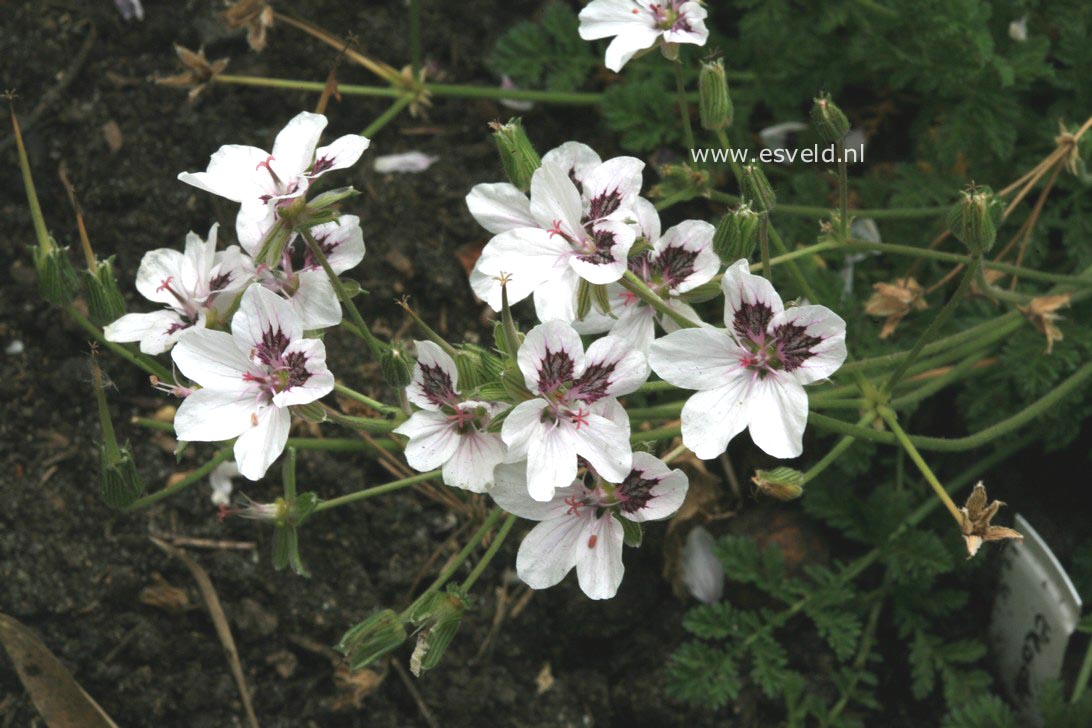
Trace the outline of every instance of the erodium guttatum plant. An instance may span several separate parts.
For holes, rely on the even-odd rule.
[[[777,230],[782,203],[759,162],[738,159],[654,168],[636,156],[606,154],[574,139],[540,155],[518,119],[493,125],[505,179],[484,180],[466,191],[466,205],[486,242],[465,289],[496,314],[488,345],[446,341],[428,325],[429,313],[405,307],[421,331],[419,341],[385,341],[367,325],[373,303],[351,278],[366,256],[356,190],[331,185],[372,151],[369,138],[403,110],[420,114],[439,97],[484,95],[520,101],[577,101],[560,93],[429,85],[417,56],[404,73],[359,54],[354,58],[398,92],[394,106],[363,133],[322,140],[328,119],[320,113],[287,114],[269,150],[236,143],[246,134],[233,129],[211,156],[205,171],[179,173],[180,182],[239,204],[234,221],[211,222],[207,233],[162,230],[163,244],[140,260],[134,289],[148,302],[127,313],[109,261],[99,261],[83,239],[88,268],[78,273],[44,226],[24,152],[20,158],[39,241],[34,253],[43,295],[115,354],[145,371],[177,407],[170,428],[181,443],[219,443],[207,464],[167,490],[146,494],[130,450],[118,443],[101,396],[104,427],[101,464],[104,497],[127,512],[151,505],[210,475],[223,512],[266,521],[276,530],[274,564],[306,574],[300,543],[323,512],[431,480],[491,506],[457,557],[414,602],[376,612],[348,631],[339,647],[356,669],[390,653],[416,635],[410,666],[418,673],[436,666],[470,604],[470,591],[507,538],[521,538],[513,567],[531,589],[548,589],[576,571],[576,582],[589,599],[614,599],[625,578],[626,550],[641,546],[643,530],[675,515],[688,495],[688,475],[671,463],[687,454],[715,468],[723,456],[753,445],[776,465],[753,476],[761,494],[786,500],[807,495],[807,485],[861,439],[902,449],[955,521],[949,536],[964,539],[972,557],[985,541],[1022,537],[989,521],[998,511],[982,488],[960,509],[923,455],[931,450],[968,450],[1023,427],[1088,382],[1092,364],[1085,363],[1046,395],[981,432],[954,439],[907,434],[900,419],[906,407],[968,376],[993,343],[1020,327],[1035,326],[1051,345],[1063,337],[1056,312],[1092,291],[1087,272],[1049,273],[987,256],[1030,176],[996,193],[983,186],[951,191],[952,205],[929,210],[965,248],[958,253],[880,242],[848,204],[846,162],[837,162],[838,204],[828,211],[785,204],[786,214],[814,216],[817,239],[792,246]],[[603,62],[615,72],[646,53],[676,77],[678,93],[658,100],[677,109],[683,140],[732,150],[733,110],[723,59],[693,61],[708,40],[708,9],[698,1],[594,0],[579,13],[579,38],[607,41]],[[862,253],[943,260],[954,266],[941,299],[908,275],[877,286],[866,312],[887,318],[892,331],[906,316],[930,321],[907,349],[854,358],[842,298],[817,296],[806,270],[865,258]],[[348,493],[297,491],[294,450],[318,446],[315,436],[300,437],[285,451],[296,421],[360,431],[394,451],[404,478]],[[378,363],[384,381],[353,383],[327,365],[324,337],[356,336],[361,359]],[[811,116],[814,133],[843,157],[849,122],[831,98],[819,94]],[[1078,143],[1090,125],[1065,130],[1037,171],[1083,171]],[[285,494],[269,504],[231,497],[231,478],[260,481],[280,462]],[[972,294],[997,302],[997,315],[957,333],[939,335]],[[711,561],[695,538],[688,580],[704,600],[720,600],[723,588],[694,570]],[[184,57],[190,85],[230,83],[219,67],[192,53]],[[249,3],[250,42],[263,48],[276,14],[264,3]],[[334,391],[366,408],[368,416],[343,413],[331,396]],[[452,579],[486,542],[488,546],[461,584]],[[892,207],[885,216],[923,216]],[[833,445],[810,431],[841,435]],[[369,450],[346,439],[343,450]],[[686,87],[697,69],[697,94]]]

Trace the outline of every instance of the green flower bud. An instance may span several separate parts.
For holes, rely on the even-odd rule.
[[[144,493],[145,488],[129,446],[111,448],[108,444],[103,443],[100,447],[100,484],[103,501],[111,508],[122,509],[131,505]]]
[[[522,127],[521,119],[517,117],[509,120],[506,124],[493,123],[494,138],[504,170],[511,183],[523,192],[527,192],[530,188],[531,179],[534,173],[541,165],[541,160]]]
[[[803,475],[800,471],[787,467],[779,467],[769,471],[757,470],[752,480],[759,490],[766,494],[783,501],[794,500],[802,495],[804,483]]]
[[[483,380],[483,366],[481,353],[466,349],[459,349],[454,358],[458,377],[459,391],[467,392],[475,389],[480,386]]]
[[[355,671],[365,667],[398,648],[406,641],[407,635],[402,618],[392,610],[384,609],[373,614],[346,632],[335,648],[348,658],[350,670]]]
[[[847,118],[841,110],[831,99],[830,94],[823,94],[814,99],[811,114],[812,125],[818,134],[825,142],[832,143],[841,141],[849,131],[849,123]]]
[[[512,368],[504,371],[501,378],[502,384],[509,399],[516,403],[532,399],[534,398],[534,394],[527,388],[523,374],[518,368]]]
[[[960,200],[953,206],[948,215],[948,227],[952,234],[966,245],[972,253],[984,253],[989,251],[996,239],[997,227],[1000,223],[1003,204],[988,187],[972,187],[962,193]]]
[[[434,668],[440,661],[445,651],[457,632],[464,614],[469,604],[467,596],[458,586],[449,585],[445,592],[435,594],[411,611],[411,618],[415,624],[423,626],[418,635],[416,646],[410,660],[410,668],[414,675],[419,677],[421,673]]]
[[[760,214],[745,203],[726,213],[717,224],[713,240],[714,250],[724,263],[731,263],[742,258],[749,260],[758,242],[758,230],[761,218]]]
[[[409,385],[412,380],[412,368],[410,359],[400,345],[385,348],[380,360],[381,370],[385,381],[389,386],[398,389]]]
[[[58,247],[55,243],[47,249],[40,246],[33,249],[34,260],[41,294],[49,302],[55,305],[64,306],[72,302],[79,289],[79,280],[68,256],[66,248]]]
[[[326,411],[320,402],[316,401],[307,404],[290,406],[290,410],[292,414],[308,422],[317,423],[322,423],[328,421],[328,416]]]
[[[776,204],[776,196],[763,170],[757,165],[752,163],[743,166],[741,171],[742,177],[740,181],[742,194],[745,200],[752,203],[757,212],[771,212]]]
[[[95,271],[87,270],[83,271],[83,278],[87,292],[89,319],[98,326],[104,326],[115,321],[125,313],[125,306],[123,297],[117,285],[113,270],[113,256],[103,261],[99,262]]]
[[[703,63],[699,76],[699,105],[701,124],[704,129],[714,131],[724,129],[732,124],[734,111],[725,74],[722,58],[716,61]]]

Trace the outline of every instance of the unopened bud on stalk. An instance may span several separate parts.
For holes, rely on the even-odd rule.
[[[99,261],[94,270],[88,269],[83,272],[83,279],[86,287],[89,319],[98,326],[104,326],[119,319],[125,312],[125,306],[123,297],[117,285],[113,270],[113,256],[103,261]]]
[[[752,163],[742,167],[741,174],[741,192],[746,201],[750,201],[757,212],[771,212],[776,204],[776,196],[763,170],[757,165]]]
[[[803,472],[787,467],[779,467],[769,471],[757,470],[752,480],[759,490],[766,494],[783,501],[794,500],[802,495],[804,483]]]
[[[503,362],[482,348],[471,344],[463,344],[458,350],[454,358],[458,375],[459,386],[461,391],[465,392],[475,389],[485,382],[498,380],[503,370]]]
[[[718,223],[714,235],[713,243],[715,251],[722,261],[730,263],[740,259],[750,259],[758,241],[758,231],[761,215],[745,203],[726,213]]]
[[[118,444],[106,400],[102,373],[93,354],[91,359],[92,379],[102,432],[102,442],[100,446],[100,483],[102,498],[108,506],[119,509],[128,507],[144,493],[144,485],[128,445],[123,447]]]
[[[953,235],[965,244],[972,253],[986,253],[994,244],[1003,206],[1001,200],[997,199],[990,188],[973,186],[961,194],[960,198],[950,211],[948,217],[948,226]]]
[[[384,350],[380,358],[381,369],[385,382],[393,388],[398,389],[408,386],[412,380],[412,368],[410,359],[400,345],[392,345]]]
[[[829,143],[842,141],[849,130],[849,123],[847,118],[841,110],[831,99],[830,95],[824,93],[813,100],[813,106],[811,112],[811,121],[814,128],[822,140]]]
[[[348,658],[350,670],[355,671],[365,667],[396,649],[406,641],[407,637],[403,619],[391,609],[384,609],[373,614],[346,632],[335,648]]]
[[[523,192],[527,192],[530,188],[531,179],[534,173],[541,165],[541,159],[523,129],[521,119],[516,117],[503,124],[495,123],[491,125],[502,165],[511,183]]]
[[[535,395],[527,388],[523,374],[518,368],[510,368],[505,370],[501,376],[501,383],[508,398],[517,403],[533,399]]]
[[[446,591],[433,594],[422,603],[411,608],[410,617],[414,624],[423,627],[418,634],[416,645],[410,660],[410,669],[418,678],[422,672],[429,670],[438,665],[445,651],[457,632],[469,603],[466,593],[460,588],[454,585],[449,585]]]
[[[308,422],[317,423],[321,423],[325,422],[329,419],[326,410],[319,401],[304,404],[291,406],[290,410],[292,414]]]
[[[110,448],[106,443],[100,446],[100,484],[103,501],[111,508],[120,509],[128,507],[144,493],[145,488],[129,446]]]
[[[41,246],[32,250],[41,294],[49,302],[58,306],[64,306],[71,303],[79,289],[78,276],[68,256],[67,249],[59,247],[53,241],[50,247]]]
[[[699,102],[700,118],[702,127],[707,130],[715,131],[724,129],[732,124],[734,110],[729,91],[722,59],[718,59],[714,62],[703,62],[699,77]]]
[[[522,336],[515,324],[510,308],[507,291],[507,284],[510,279],[507,275],[502,273],[500,277],[501,291],[501,324],[494,329],[494,337],[497,348],[511,361],[515,361],[517,354],[522,342]]]

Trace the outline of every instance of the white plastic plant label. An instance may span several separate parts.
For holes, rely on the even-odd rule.
[[[1001,575],[992,615],[990,634],[1004,690],[1029,724],[1042,725],[1035,709],[1039,686],[1045,681],[1059,676],[1068,642],[1080,617],[1082,603],[1076,589],[1051,550],[1031,525],[1018,513],[1013,526],[1025,537],[1022,542],[1015,541],[1008,544],[1001,557]]]

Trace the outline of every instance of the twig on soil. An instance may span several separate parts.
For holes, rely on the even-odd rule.
[[[431,712],[420,693],[417,689],[412,679],[400,662],[392,659],[390,662],[410,693],[423,717],[426,723],[432,728],[439,728],[439,724]]]
[[[180,547],[186,546],[198,548],[204,548],[218,550],[254,550],[257,546],[256,542],[242,541],[219,540],[175,535],[169,534],[161,534],[161,538],[169,540],[172,545]]]
[[[196,582],[230,665],[233,676],[237,685],[249,725],[253,728],[258,728],[259,724],[252,703],[245,676],[234,640],[228,622],[217,593],[206,571],[183,550],[154,537],[150,537],[151,541],[168,554],[177,558],[188,568]]]

